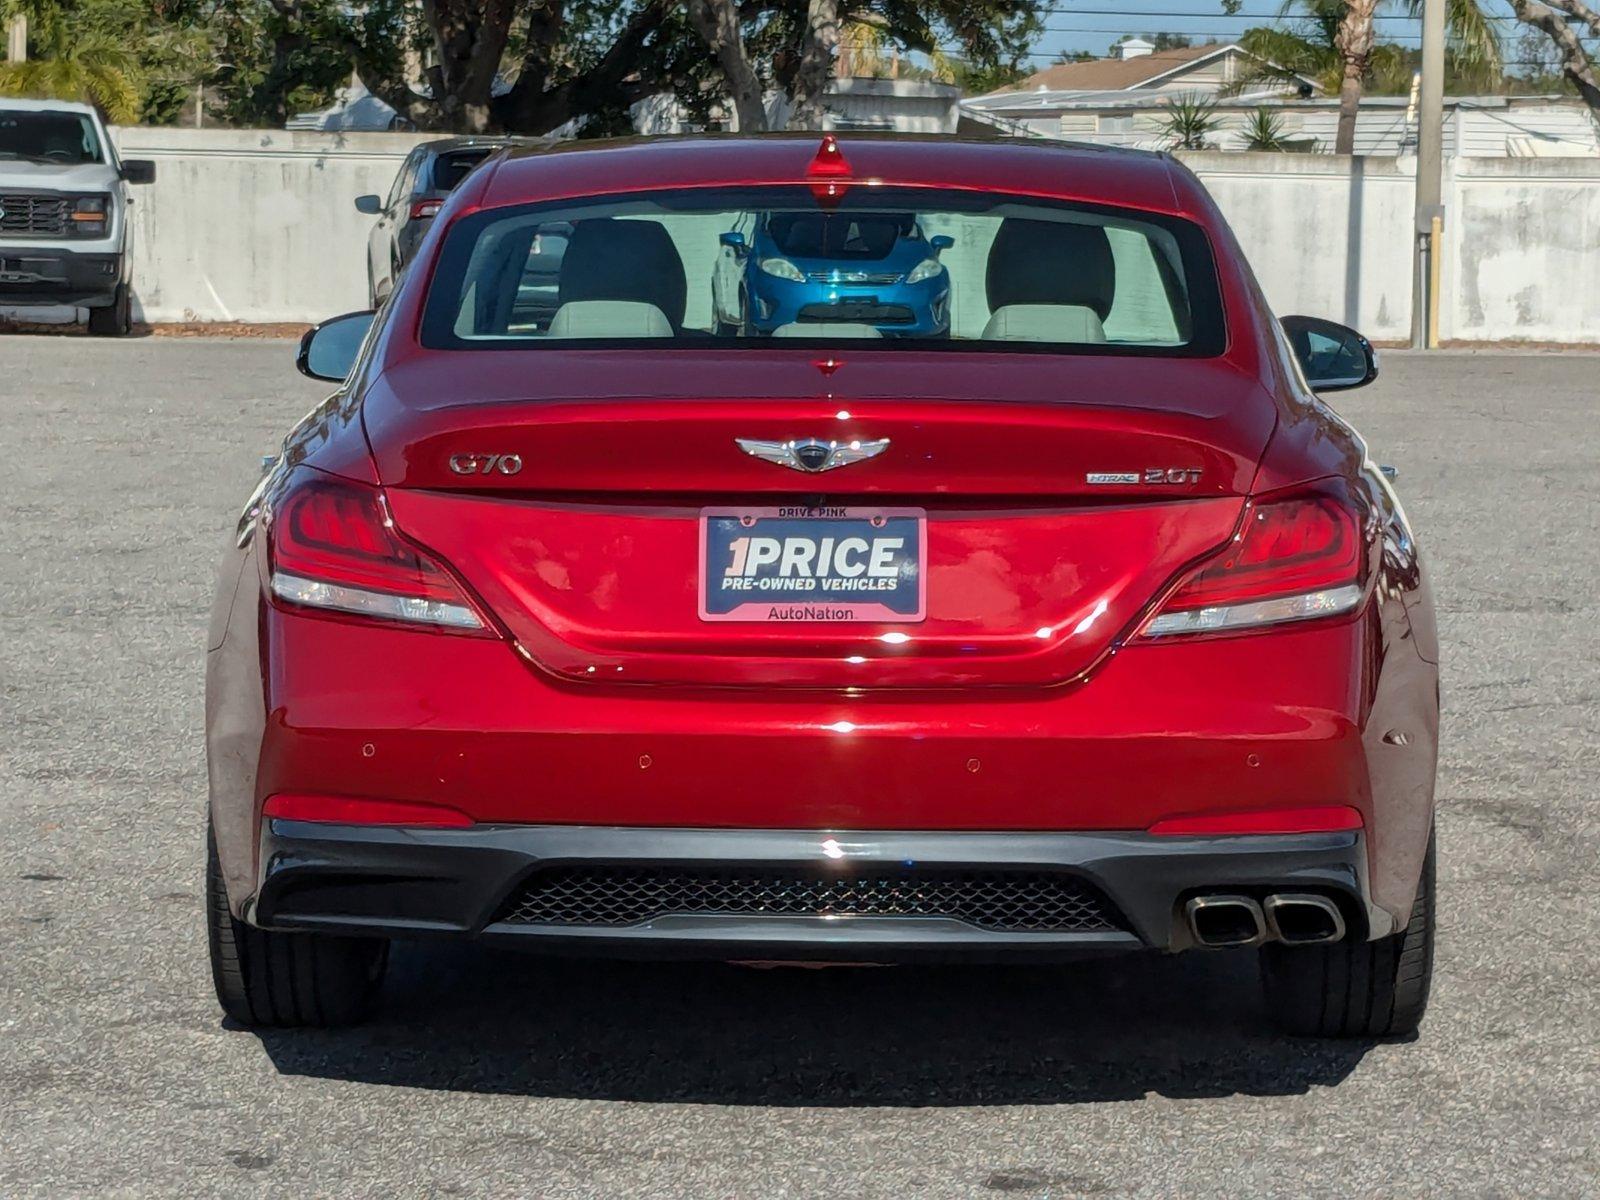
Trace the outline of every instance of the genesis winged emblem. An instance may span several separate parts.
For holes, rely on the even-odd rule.
[[[813,438],[782,441],[736,438],[737,445],[747,454],[792,469],[812,473],[819,473],[873,458],[882,453],[889,445],[889,438],[873,440],[827,441]]]

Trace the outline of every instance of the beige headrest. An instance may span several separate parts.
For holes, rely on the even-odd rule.
[[[1018,304],[1001,307],[992,314],[981,335],[984,340],[1057,342],[1064,343],[1104,343],[1106,338],[1101,321],[1092,309],[1082,306],[1038,304]]]

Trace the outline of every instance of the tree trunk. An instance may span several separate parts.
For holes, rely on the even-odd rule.
[[[747,133],[768,129],[763,86],[744,41],[736,0],[688,0],[687,9],[690,22],[716,58],[725,78],[737,115],[740,132]]]
[[[1600,77],[1579,36],[1566,18],[1588,24],[1592,35],[1600,38],[1600,13],[1587,7],[1581,0],[1550,0],[1546,3],[1539,3],[1534,0],[1512,0],[1512,6],[1518,20],[1542,31],[1553,41],[1561,55],[1564,75],[1574,84],[1584,101],[1596,114],[1600,116]]]
[[[1356,125],[1364,78],[1374,45],[1374,15],[1378,0],[1348,0],[1344,16],[1335,37],[1335,44],[1343,63],[1340,92],[1340,106],[1335,148],[1337,154],[1346,155],[1354,153]]]
[[[786,123],[788,129],[822,129],[825,117],[824,97],[828,85],[833,76],[834,56],[839,40],[838,0],[809,0],[806,27],[802,42],[800,61],[792,86],[790,114]]]
[[[424,0],[422,12],[433,34],[438,63],[429,73],[440,127],[463,133],[482,133],[490,129],[492,92],[515,12],[512,0]]]
[[[638,66],[650,37],[659,32],[672,10],[672,0],[654,0],[634,13],[602,58],[586,72],[550,87],[550,66],[560,50],[562,17],[559,0],[551,0],[540,17],[529,25],[527,48],[519,77],[509,93],[494,100],[491,107],[500,126],[508,132],[536,135],[552,132],[573,119],[608,107],[625,106],[672,88],[675,81],[656,73],[641,73]]]
[[[18,14],[8,19],[6,24],[7,46],[7,61],[15,64],[27,61],[28,55],[28,19],[26,15]]]

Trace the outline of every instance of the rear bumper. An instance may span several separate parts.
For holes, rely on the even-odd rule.
[[[248,562],[236,597],[226,587],[208,665],[208,766],[219,851],[235,912],[258,911],[263,922],[394,914],[402,927],[482,933],[512,876],[561,855],[548,847],[596,826],[647,841],[665,830],[705,845],[794,831],[872,830],[879,845],[914,839],[904,858],[940,861],[930,846],[966,846],[974,861],[1008,861],[992,847],[1027,845],[1043,862],[1074,870],[1125,853],[1188,862],[1201,853],[1244,864],[1281,847],[1274,836],[1203,841],[1125,833],[1185,815],[1329,805],[1357,808],[1365,826],[1358,890],[1387,915],[1372,924],[1389,927],[1409,913],[1432,819],[1433,764],[1437,733],[1436,671],[1397,639],[1381,658],[1373,653],[1374,615],[1267,635],[1126,646],[1085,687],[865,695],[565,685],[529,668],[506,644],[490,639],[421,634],[264,608]],[[302,864],[306,881],[358,850],[406,858],[413,849],[437,882],[366,910],[291,906],[279,893]],[[262,821],[266,797],[297,794],[447,806],[477,822],[472,828],[426,832]],[[1117,890],[1145,945],[1169,946],[1170,894],[1157,893],[1153,909]],[[717,861],[760,861],[742,841],[724,851],[689,854]],[[1293,839],[1280,848],[1326,848],[1327,843]],[[1250,880],[1216,873],[1202,887]],[[475,873],[490,882],[462,898]],[[1346,881],[1356,876],[1355,857],[1343,858]],[[1353,856],[1349,834],[1334,844]],[[648,861],[656,849],[622,856]]]
[[[119,254],[89,253],[62,248],[10,247],[0,242],[0,306],[84,305],[92,307],[110,303],[123,276],[123,256]]]
[[[257,888],[243,909],[246,919],[267,928],[397,936],[438,934],[506,940],[537,949],[651,958],[802,959],[887,962],[950,959],[1051,959],[1136,949],[1183,950],[1193,945],[1182,919],[1182,902],[1198,890],[1262,895],[1273,890],[1314,891],[1338,902],[1354,937],[1390,933],[1389,916],[1370,902],[1364,836],[1357,832],[1183,839],[1120,833],[828,832],[780,830],[647,829],[573,826],[480,826],[468,829],[370,827],[268,819],[262,824]],[[1068,930],[1003,928],[924,912],[919,915],[811,915],[757,911],[659,912],[646,918],[621,920],[574,904],[564,920],[534,923],[505,918],[545,871],[576,866],[622,877],[634,870],[732,869],[771,878],[868,876],[894,884],[974,872],[1060,874],[1106,900],[1104,927]]]

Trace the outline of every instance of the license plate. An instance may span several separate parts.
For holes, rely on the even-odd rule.
[[[862,622],[919,622],[926,617],[926,513],[921,508],[783,507],[702,509],[700,525],[699,614],[702,620],[818,624]]]

